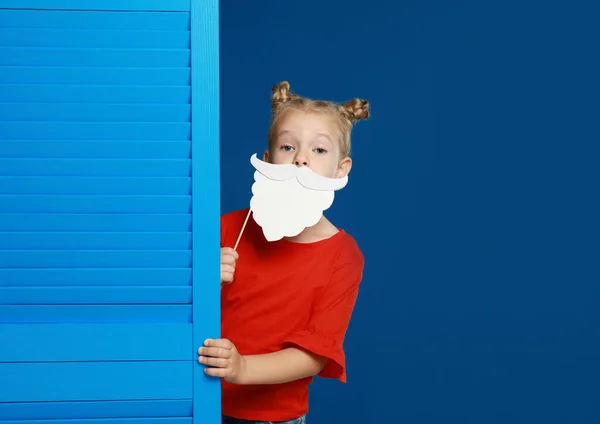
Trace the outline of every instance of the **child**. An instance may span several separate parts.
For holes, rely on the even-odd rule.
[[[307,228],[297,236],[273,242],[266,241],[261,229],[253,220],[249,219],[236,252],[233,248],[248,212],[247,208],[221,217],[222,339],[208,339],[198,351],[200,363],[207,366],[205,371],[208,375],[222,378],[223,423],[283,422],[288,423],[305,423],[308,409],[308,387],[315,375],[346,382],[345,359],[343,341],[357,297],[365,260],[354,239],[343,230],[337,228],[323,216],[315,226]],[[316,173],[329,178],[341,178],[348,174],[353,164],[349,156],[352,123],[369,117],[369,103],[358,98],[339,106],[331,102],[310,100],[291,93],[287,81],[273,87],[272,102],[272,118],[268,136],[268,147],[263,160],[275,164],[292,164],[309,167]]]

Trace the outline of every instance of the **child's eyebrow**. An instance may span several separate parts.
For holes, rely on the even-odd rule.
[[[327,138],[331,143],[332,141],[332,139],[330,135],[326,133],[318,133],[316,138],[323,137]]]

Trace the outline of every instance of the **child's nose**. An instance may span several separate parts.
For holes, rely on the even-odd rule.
[[[304,166],[308,166],[308,161],[306,156],[302,154],[298,154],[295,158],[294,163],[296,166],[300,167]]]

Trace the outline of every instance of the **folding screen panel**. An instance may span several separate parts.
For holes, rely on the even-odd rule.
[[[197,360],[196,350],[205,337],[219,337],[219,322],[218,19],[218,0],[0,0],[0,422],[30,420],[51,423],[207,424],[220,422],[220,382],[207,378]]]

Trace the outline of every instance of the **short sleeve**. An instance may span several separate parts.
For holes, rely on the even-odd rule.
[[[330,280],[314,306],[310,322],[306,329],[289,336],[284,343],[284,347],[296,346],[328,359],[326,365],[318,375],[325,378],[335,378],[344,383],[346,382],[346,363],[343,345],[346,333],[358,295],[360,283],[362,279],[364,259],[357,247],[343,257],[335,267],[331,276]]]

